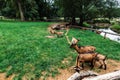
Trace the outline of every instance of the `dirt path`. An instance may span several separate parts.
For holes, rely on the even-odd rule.
[[[109,59],[107,61],[107,70],[100,69],[99,70],[96,66],[93,71],[94,71],[100,74],[103,74],[115,71],[116,70],[120,70],[120,61],[117,61]],[[63,70],[61,69],[58,71],[62,74],[60,74],[53,78],[54,77],[49,77],[45,80],[67,80],[71,75],[75,73],[75,71],[71,69],[73,68],[71,67]],[[4,73],[0,73],[0,80],[12,80],[14,76],[15,75],[13,75],[8,78],[4,77],[7,75]],[[85,70],[89,70],[90,69],[86,64],[85,69]],[[40,80],[41,80],[41,79],[40,78]]]
[[[4,73],[0,73],[0,80],[12,80],[13,79],[15,75],[11,75],[10,77],[6,78],[6,74]]]
[[[115,71],[116,70],[120,70],[120,62],[118,61],[113,60],[109,59],[107,61],[107,70],[99,69],[97,68],[99,67],[95,67],[93,71],[94,71],[100,74],[103,74]],[[62,73],[53,78],[51,77],[50,77],[46,80],[67,80],[73,73],[74,75],[74,71],[70,69],[73,69],[71,68],[67,68],[69,69],[59,70],[60,73]],[[85,69],[85,70],[89,70],[90,69],[87,65]]]

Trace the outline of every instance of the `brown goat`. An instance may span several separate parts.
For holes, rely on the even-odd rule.
[[[59,32],[55,31],[54,34],[58,35],[56,36],[59,37],[63,36],[63,33],[65,32]]]
[[[106,60],[107,56],[101,55],[103,54],[98,54],[95,59],[95,61],[97,61],[101,64],[99,68],[104,68],[106,70],[107,69]]]
[[[78,53],[78,55],[76,59],[76,67],[79,67],[80,63],[79,65],[80,61],[82,65],[82,68],[84,68],[84,64],[83,66],[84,62],[90,62],[91,64],[91,70],[94,66],[96,61],[98,61],[99,62],[101,66],[100,67],[101,69],[104,65],[104,69],[106,70],[106,66],[105,59],[106,61],[106,56],[103,56],[105,55],[95,53],[96,48],[93,46],[80,46],[80,48],[77,44],[79,40],[74,38],[73,38],[71,42],[70,48],[74,48]]]
[[[84,63],[86,62],[90,62],[91,64],[91,70],[94,66],[94,65],[93,61],[94,63],[93,59],[94,61],[97,55],[96,53],[91,53],[93,54],[79,54],[76,59],[77,63],[76,62],[76,67],[79,68],[80,66],[80,62],[81,64],[81,66],[84,70]]]
[[[93,52],[97,49],[93,46],[78,46],[77,44],[79,41],[80,40],[73,37],[71,43],[70,48],[74,48],[78,53],[87,53],[90,52],[88,53]]]
[[[64,36],[63,35],[64,32],[58,32],[54,30],[51,28],[49,28],[49,32],[52,34],[56,34],[57,36],[58,37]]]
[[[48,30],[51,34],[54,34],[55,32],[56,31],[51,28],[53,27],[49,27]]]
[[[72,44],[71,43],[70,48],[74,48],[78,53],[78,54],[87,53],[91,53],[95,52],[96,48],[93,46],[80,46],[80,47],[76,44]]]
[[[81,64],[81,66],[84,70],[84,63],[86,62],[90,62],[91,64],[91,70],[94,66],[96,61],[99,61],[100,63],[100,68],[104,67],[105,71],[106,70],[106,66],[105,59],[106,61],[106,56],[105,56],[101,54],[94,53],[90,54],[91,53],[87,54],[79,54],[77,57],[76,62],[77,60],[76,67],[79,68],[80,66],[80,62]]]

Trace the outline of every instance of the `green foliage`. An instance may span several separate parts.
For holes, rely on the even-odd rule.
[[[91,25],[86,22],[84,22],[83,25],[85,27],[91,27],[89,26]]]
[[[33,20],[31,21],[36,20],[40,20],[44,18],[42,17],[51,17],[55,16],[55,10],[54,6],[51,5],[54,4],[49,2],[51,1],[41,0],[4,0],[0,1],[1,2],[4,4],[0,5],[1,12],[0,10],[1,15],[9,18],[21,19],[22,17],[26,19],[24,20]],[[21,14],[22,12],[22,16]]]
[[[5,72],[7,73],[7,77],[13,74],[15,74],[14,80],[20,80],[23,76],[27,76],[27,78],[32,80],[37,79],[42,76],[46,77],[50,76],[54,76],[57,74],[59,74],[58,69],[59,68],[63,69],[73,65],[75,64],[75,60],[77,55],[75,51],[74,53],[74,50],[69,48],[70,45],[67,42],[65,37],[59,38],[57,38],[49,39],[44,36],[50,35],[49,34],[47,30],[47,26],[52,23],[44,22],[0,22],[0,72]],[[79,38],[82,40],[79,43],[79,45],[84,45],[82,46],[89,45],[94,45],[100,53],[108,56],[108,58],[117,59],[115,60],[120,60],[119,56],[120,56],[119,50],[120,48],[120,44],[116,42],[112,41],[108,40],[110,39],[105,39],[97,34],[93,33],[90,31],[81,31],[77,29],[71,29],[68,34],[68,35],[71,41],[72,37]],[[70,57],[73,59],[68,59],[68,63],[64,64],[61,62],[66,58],[67,58]]]
[[[115,23],[115,24],[111,26],[111,29],[117,32],[118,33],[120,33],[120,24],[119,23]]]
[[[106,19],[102,19],[98,20],[93,20],[93,23],[110,23],[110,20]]]
[[[120,25],[118,24],[114,24],[112,27],[112,28],[119,29],[120,29]]]

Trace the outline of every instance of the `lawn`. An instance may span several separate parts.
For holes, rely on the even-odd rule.
[[[120,34],[120,23],[113,23],[115,24],[111,26],[111,29]]]
[[[52,24],[49,22],[0,22],[0,72],[6,72],[7,75],[5,76],[7,77],[14,74],[17,75],[13,78],[19,80],[24,76],[27,76],[29,80],[30,79],[37,79],[42,76],[46,77],[49,76],[54,76],[59,73],[58,70],[59,68],[63,69],[64,68],[68,68],[69,66],[73,66],[75,63],[75,59],[77,54],[75,54],[74,50],[69,48],[70,45],[67,42],[65,37],[60,38],[56,38],[50,39],[46,38],[45,36],[49,35],[49,32],[47,30],[48,25]],[[97,50],[97,52],[99,52],[102,54],[107,55],[107,57],[112,59],[119,60],[120,60],[120,44],[116,42],[112,41],[108,39],[105,39],[99,35],[94,33],[90,31],[82,31],[78,29],[71,29],[68,34],[68,35],[71,40],[73,36],[77,38],[80,38],[81,40],[79,43],[79,45],[92,45],[96,46]],[[66,64],[63,64],[62,61],[66,58],[70,59],[68,60],[70,61]]]

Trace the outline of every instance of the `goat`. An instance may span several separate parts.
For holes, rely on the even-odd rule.
[[[51,28],[53,27],[49,27],[48,30],[50,33],[50,34],[54,34],[55,32],[56,31]]]
[[[73,37],[71,43],[72,44],[77,44],[80,40]]]
[[[64,33],[65,32],[60,32],[54,31],[54,34],[58,35],[56,36],[58,37],[62,37]]]
[[[87,53],[91,53],[95,52],[96,48],[93,46],[80,46],[80,47],[76,44],[72,44],[71,43],[70,48],[74,48],[78,53],[78,54]]]
[[[107,56],[105,56],[101,54],[97,54],[96,59],[95,57],[95,61],[97,61],[101,64],[99,68],[103,68],[103,66],[105,71],[107,69],[106,60]]]
[[[54,30],[51,28],[49,28],[49,32],[52,34],[56,34],[57,36],[58,37],[64,36],[63,35],[64,32],[58,32]]]
[[[93,52],[97,49],[93,46],[77,46],[77,44],[80,40],[73,37],[71,43],[70,48],[74,48],[78,53],[84,53]]]
[[[76,67],[79,68],[80,66],[80,62],[81,64],[82,69],[84,69],[84,63],[86,62],[90,62],[91,64],[91,70],[94,66],[93,61],[97,55],[98,54],[95,53],[91,54],[79,54],[76,59]]]
[[[93,54],[79,54],[76,59],[77,63],[76,64],[76,68],[79,68],[80,66],[80,62],[81,64],[82,69],[84,69],[84,63],[86,62],[90,62],[91,64],[91,70],[94,66],[96,61],[99,61],[100,63],[101,64],[99,68],[102,68],[104,66],[105,71],[106,70],[106,66],[105,59],[106,61],[106,56],[105,56],[101,54],[95,53],[91,53]]]
[[[78,55],[76,59],[76,66],[78,67],[79,66],[79,62],[83,63],[82,64],[82,67],[84,67],[83,64],[85,62],[91,62],[91,70],[93,68],[96,61],[97,61],[101,64],[100,68],[102,68],[104,66],[105,71],[106,70],[106,66],[105,59],[106,61],[106,56],[103,56],[105,55],[95,53],[96,48],[93,46],[80,46],[80,48],[77,44],[79,40],[74,38],[72,40],[72,45],[71,43],[70,48],[74,48],[78,53]]]

